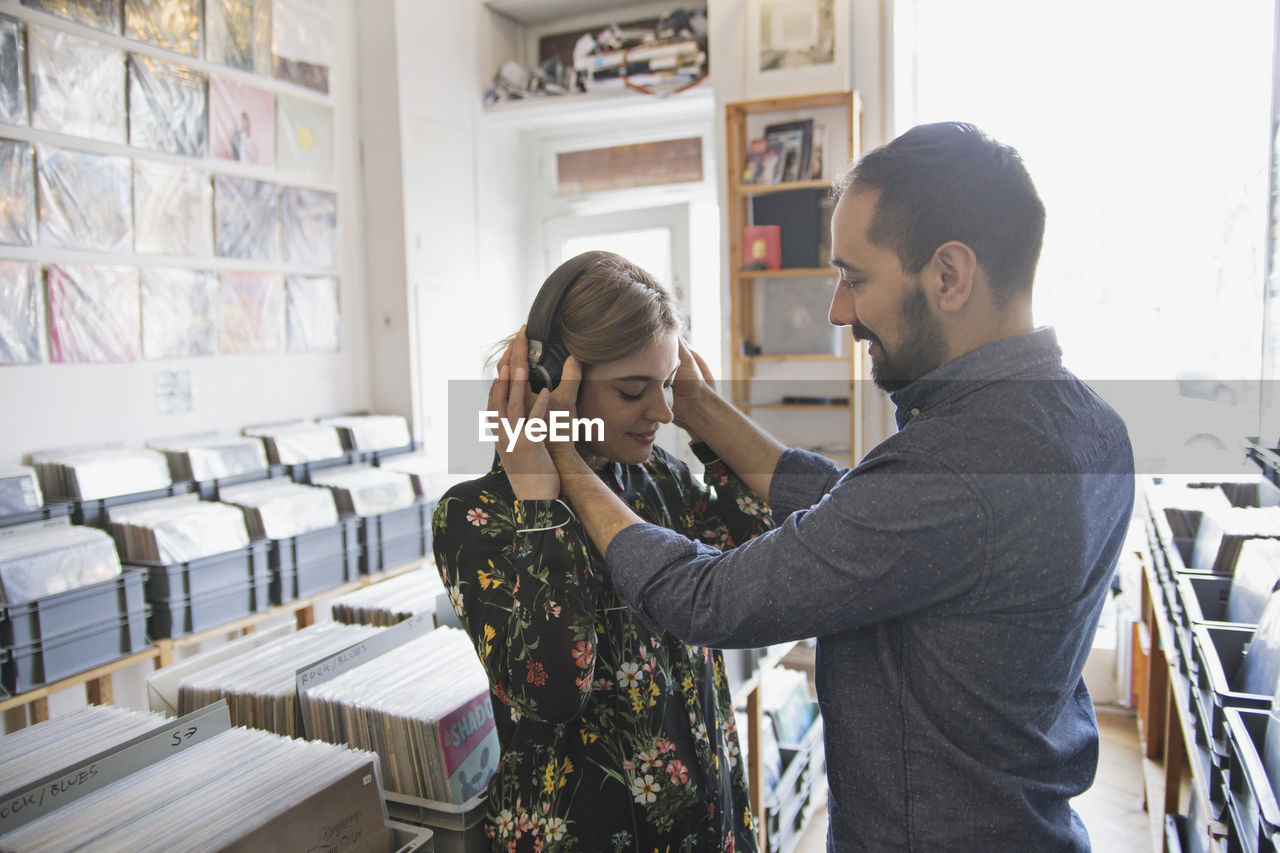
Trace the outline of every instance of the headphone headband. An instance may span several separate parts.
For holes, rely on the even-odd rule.
[[[569,354],[563,343],[553,333],[553,322],[565,294],[590,265],[606,257],[606,252],[588,251],[567,260],[554,270],[544,282],[530,310],[526,328],[530,377],[536,391],[544,387],[553,388],[559,381],[563,365]]]

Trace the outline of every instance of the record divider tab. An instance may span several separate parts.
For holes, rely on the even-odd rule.
[[[60,770],[23,789],[0,795],[0,835],[8,833],[65,805],[230,729],[230,713],[224,699],[175,720],[167,721],[153,730]]]

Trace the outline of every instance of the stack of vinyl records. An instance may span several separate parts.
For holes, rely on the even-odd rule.
[[[1221,489],[1191,488],[1181,483],[1169,483],[1149,484],[1144,491],[1153,511],[1163,511],[1168,520],[1173,536],[1177,539],[1194,539],[1202,516],[1205,511],[1230,508],[1231,504]]]
[[[34,469],[23,466],[0,470],[0,517],[30,513],[43,507],[43,499]]]
[[[185,714],[224,698],[230,707],[232,723],[292,736],[302,735],[297,729],[296,673],[298,669],[374,635],[378,629],[365,626],[352,626],[321,622],[195,672],[179,683],[179,714]]]
[[[1227,619],[1232,622],[1257,625],[1265,608],[1280,586],[1280,539],[1252,539],[1243,543],[1236,563],[1234,575],[1228,592]]]
[[[93,500],[163,489],[171,485],[172,480],[167,462],[162,454],[154,450],[108,447],[65,451],[50,451],[34,454],[32,458],[45,497],[73,500]]]
[[[64,804],[0,836],[0,848],[9,851],[79,850],[178,851],[297,849],[339,849],[360,853],[387,853],[389,842],[379,787],[368,779],[377,775],[377,756],[325,744],[294,740],[259,731],[229,728],[128,774],[123,773],[106,785],[76,798],[74,776]]]
[[[264,472],[268,467],[265,451],[261,440],[249,437],[220,438],[204,436],[192,438],[163,440],[150,442],[151,446],[162,451],[167,459],[174,480],[190,480],[205,482]]]
[[[381,760],[384,786],[389,791],[437,801],[462,803],[484,790],[499,757],[487,679],[467,634],[452,628],[439,628],[305,690],[308,734],[319,739],[377,752]]]
[[[125,561],[170,564],[181,563],[242,548],[250,543],[244,515],[240,508],[217,502],[200,501],[196,495],[191,494],[116,507],[110,511],[109,523]]]
[[[71,766],[153,730],[165,723],[166,718],[161,714],[123,709],[118,707],[89,705],[0,737],[0,777],[5,791],[21,791],[49,775],[52,769]]]
[[[300,422],[288,424],[245,428],[244,435],[261,438],[270,464],[296,465],[338,458],[345,454],[338,431],[334,426],[317,424],[313,422]]]
[[[381,460],[378,465],[380,469],[403,473],[409,476],[417,496],[434,506],[442,495],[452,486],[469,479],[469,475],[455,475],[440,471],[439,460],[421,451],[388,457]]]
[[[403,416],[383,415],[367,415],[363,416],[344,416],[321,419],[319,423],[336,428],[342,440],[345,449],[362,453],[400,448],[411,445],[412,441],[406,420]]]
[[[28,601],[113,579],[121,573],[122,568],[115,544],[106,532],[81,526],[63,525],[58,527],[42,528],[0,538],[0,602],[11,604]]]
[[[123,571],[115,546],[109,534],[96,528],[64,525],[21,530],[0,538],[0,681],[9,692],[24,692],[144,649],[148,645],[144,571]]]
[[[1234,572],[1240,549],[1246,540],[1258,538],[1280,538],[1280,507],[1230,507],[1205,512],[1202,517],[1196,535],[1191,568],[1209,569],[1215,573],[1229,575]]]
[[[425,567],[363,588],[334,599],[331,605],[334,620],[343,623],[390,627],[416,614],[436,614],[440,595],[446,591],[434,567]]]
[[[365,465],[348,465],[316,472],[312,476],[312,484],[326,486],[332,490],[340,513],[346,515],[370,516],[402,509],[414,504],[417,498],[409,475],[385,468],[375,468]]]
[[[276,605],[317,594],[352,580],[359,570],[360,550],[357,519],[340,520],[332,491],[326,488],[301,485],[287,479],[271,479],[220,489],[220,500],[243,508],[251,537],[270,539],[271,600]]]
[[[338,514],[333,494],[330,489],[298,484],[286,479],[272,479],[223,488],[220,492],[220,502],[242,508],[250,536],[257,538],[282,539],[336,525],[338,521]]]

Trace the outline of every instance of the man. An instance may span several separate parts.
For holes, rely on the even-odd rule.
[[[693,644],[742,648],[817,636],[817,682],[828,760],[831,851],[1085,851],[1090,838],[1067,801],[1090,787],[1097,766],[1097,731],[1092,705],[1081,675],[1133,506],[1133,459],[1126,428],[1118,416],[1064,367],[1052,329],[1036,329],[1031,320],[1032,283],[1043,237],[1044,208],[1017,153],[965,123],[920,126],[862,158],[840,181],[832,226],[833,265],[839,273],[829,319],[868,343],[874,380],[896,403],[899,432],[878,445],[851,471],[840,471],[819,456],[782,447],[724,401],[683,362],[675,393],[676,418],[770,501],[778,528],[724,554],[638,520],[566,445],[550,446],[563,491],[607,561],[614,585],[642,618]],[[550,406],[570,406],[579,373],[571,361]]]

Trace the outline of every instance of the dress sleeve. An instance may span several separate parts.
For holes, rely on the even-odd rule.
[[[721,550],[730,549],[765,532],[774,526],[769,506],[705,444],[695,443],[692,450],[704,464],[703,483],[698,483],[686,470],[687,488],[691,490],[690,513],[696,538],[706,544]]]
[[[439,503],[433,518],[434,552],[437,566],[459,620],[472,639],[496,696],[522,715],[549,722],[564,722],[580,715],[589,697],[596,652],[595,631],[596,594],[583,530],[567,506],[559,501],[524,501],[467,484],[450,491]]]

